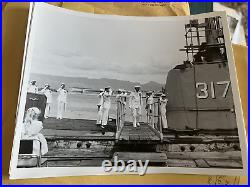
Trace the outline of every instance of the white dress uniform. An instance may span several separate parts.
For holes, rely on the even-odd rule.
[[[52,102],[52,91],[49,89],[45,89],[45,87],[42,91],[41,89],[41,93],[43,93],[46,97],[47,98],[45,111],[44,116],[46,118],[48,118],[50,114],[50,110]]]
[[[103,96],[104,92],[102,92],[98,95],[99,99],[99,103],[97,105],[98,107],[97,120],[96,124],[101,124],[102,122],[102,118],[103,104]]]
[[[64,89],[60,88],[56,91],[59,93],[58,96],[57,100],[58,102],[58,108],[57,119],[62,119],[63,117],[64,112],[66,111],[67,95],[67,91]]]
[[[122,100],[122,93],[120,93],[116,95],[116,100],[121,102]]]
[[[111,99],[112,91],[107,92],[106,90],[103,95],[103,100],[102,115],[102,126],[108,125],[107,124],[109,115],[109,111],[111,106]]]
[[[121,124],[122,120],[122,116],[124,115],[122,115],[124,111],[123,110],[124,108],[122,104],[123,102],[123,98],[122,97],[123,95],[120,90],[119,89],[120,93],[119,92],[116,96],[117,108],[117,119],[116,119],[119,124]]]
[[[147,108],[148,120],[149,124],[153,125],[154,123],[154,117],[152,116],[153,114],[153,105],[154,101],[153,94],[151,94],[147,99]]]
[[[133,126],[136,127],[136,126],[140,126],[140,124],[139,123],[142,112],[141,110],[142,110],[143,103],[142,98],[142,94],[139,90],[139,92],[132,92],[130,96],[130,100],[129,105],[132,111],[133,122]]]
[[[127,98],[127,93],[123,92],[121,96],[122,97],[123,107],[123,114],[121,119],[124,123],[125,119],[126,110]]]
[[[125,107],[127,103],[127,100],[128,94],[124,92],[123,94],[122,92],[122,100],[125,106],[124,105],[124,110],[126,110],[126,107]]]
[[[160,98],[160,110],[161,114],[162,124],[163,128],[168,128],[167,120],[166,115],[166,108],[168,101],[168,100],[169,99],[165,98],[166,99]]]
[[[28,93],[38,93],[38,87],[35,85],[30,85],[28,89]]]

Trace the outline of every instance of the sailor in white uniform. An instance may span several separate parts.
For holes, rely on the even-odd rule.
[[[122,89],[122,95],[121,95],[125,104],[126,104],[127,100],[127,98],[128,94],[127,94],[126,90]]]
[[[153,109],[154,98],[153,97],[153,92],[151,91],[147,93],[148,95],[146,101],[147,118],[149,124],[154,125]]]
[[[109,116],[109,112],[111,105],[111,100],[112,90],[110,86],[108,87],[106,87],[103,95],[103,103],[102,118],[102,123],[101,127],[104,128],[105,128],[106,124],[107,126]]]
[[[28,93],[38,93],[38,87],[36,85],[36,81],[34,80],[33,79],[30,83],[30,85],[28,89]]]
[[[100,93],[98,95],[99,101],[97,105],[97,111],[98,109],[97,116],[97,120],[96,124],[101,125],[102,121],[102,117],[103,103],[103,99],[104,89],[100,89]]]
[[[117,95],[116,96],[116,100],[121,102],[122,100],[121,101],[122,98],[122,94],[123,96],[122,91],[122,89],[118,89]]]
[[[142,94],[140,90],[142,88],[139,86],[135,86],[135,91],[130,94],[129,107],[132,111],[133,123],[133,127],[135,127],[135,128],[140,126],[139,122],[140,122],[141,117],[142,113],[142,109],[143,103],[142,98]]]
[[[123,98],[122,89],[118,89],[117,96],[116,94],[117,109],[117,119],[120,125],[122,119],[122,115],[124,107],[123,104]]]
[[[168,100],[165,94],[162,94],[160,98],[160,108],[162,123],[163,128],[168,128],[166,113],[166,109],[168,101]]]
[[[123,114],[121,119],[124,123],[125,119],[126,110],[127,100],[128,95],[126,91],[126,90],[122,89],[122,94],[121,94],[123,105],[123,112],[124,116]]]
[[[50,114],[50,112],[52,101],[52,92],[50,88],[50,85],[49,84],[45,84],[45,86],[41,91],[41,93],[45,95],[47,99],[46,104],[46,106],[44,116],[46,118],[48,118]]]
[[[58,104],[58,108],[57,119],[63,119],[63,115],[66,110],[67,96],[67,90],[65,89],[65,85],[66,84],[62,83],[60,88],[57,90],[58,94],[58,99],[57,97]]]

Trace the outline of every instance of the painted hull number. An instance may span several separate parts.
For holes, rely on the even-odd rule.
[[[221,81],[214,83],[215,82],[211,82],[208,84],[203,82],[197,82],[196,85],[197,93],[196,95],[198,99],[208,99],[206,98],[210,97],[214,99],[216,98],[216,95],[215,84],[217,85],[224,86],[225,88],[222,95],[218,96],[221,97],[226,98],[226,94],[227,95],[230,84],[230,81]],[[210,83],[210,90],[208,85],[209,85]]]

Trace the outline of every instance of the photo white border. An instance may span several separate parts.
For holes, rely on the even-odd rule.
[[[13,144],[10,167],[9,174],[10,172],[10,179],[35,178],[49,177],[70,176],[97,175],[137,174],[139,173],[132,173],[127,171],[122,173],[112,172],[104,172],[103,167],[54,167],[32,168],[17,168],[18,157],[18,153],[21,135],[21,130],[25,108],[27,92],[26,91],[28,87],[30,73],[24,73],[26,72],[30,72],[32,60],[32,54],[34,43],[34,35],[38,33],[32,33],[32,25],[34,25],[33,19],[36,15],[34,10],[36,6],[43,7],[56,11],[60,11],[65,14],[102,19],[123,20],[152,21],[177,21],[181,19],[200,19],[208,17],[220,16],[222,17],[222,21],[228,60],[231,83],[235,108],[237,125],[240,141],[243,169],[210,168],[195,168],[173,167],[148,167],[146,174],[161,173],[191,174],[225,175],[240,176],[247,175],[248,169],[248,156],[247,158],[248,151],[247,142],[240,96],[236,70],[230,38],[230,35],[225,12],[215,12],[188,16],[174,16],[166,17],[168,16],[156,17],[147,17],[108,15],[87,13],[74,11],[58,7],[44,3],[30,3],[30,7],[28,23],[26,37],[21,80],[20,84],[19,95],[17,110],[15,133]]]

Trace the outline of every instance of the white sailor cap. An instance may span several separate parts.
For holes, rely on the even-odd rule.
[[[61,85],[65,85],[65,83],[61,83]]]
[[[47,84],[46,82],[45,86],[49,86],[48,82]]]
[[[134,88],[141,88],[141,86],[139,85],[135,85]]]
[[[112,87],[110,86],[106,86],[105,89],[110,89]]]
[[[105,90],[101,88],[100,91],[103,92]]]

